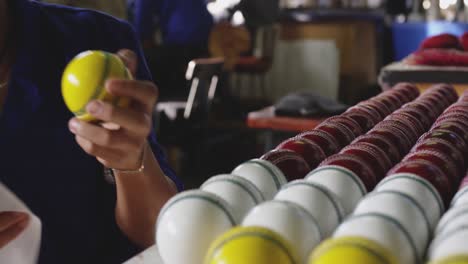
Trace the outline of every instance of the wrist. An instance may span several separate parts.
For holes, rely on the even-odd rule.
[[[135,166],[135,169],[126,169],[110,168],[113,172],[115,174],[140,174],[144,172],[145,166],[146,157],[147,151],[147,147],[146,143],[143,147],[138,159],[138,163],[137,161],[138,166],[139,167]]]

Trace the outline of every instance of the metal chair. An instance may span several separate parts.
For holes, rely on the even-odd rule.
[[[185,78],[190,82],[190,88],[186,101],[178,100],[163,102],[159,102],[156,107],[156,116],[159,117],[163,113],[171,120],[173,121],[180,118],[181,111],[183,115],[183,119],[187,120],[191,118],[195,109],[199,111],[204,117],[208,114],[212,104],[218,85],[220,76],[223,69],[224,60],[221,58],[203,58],[190,61],[188,65]]]
[[[185,78],[190,82],[187,98],[185,99],[163,102],[158,103],[155,109],[155,126],[158,133],[159,140],[166,149],[168,153],[168,157],[177,173],[182,176],[185,183],[189,186],[196,185],[203,172],[203,155],[210,143],[210,139],[217,137],[209,136],[210,130],[209,123],[211,109],[219,83],[220,77],[223,71],[224,60],[220,58],[212,58],[208,59],[197,59],[190,62],[187,69]]]

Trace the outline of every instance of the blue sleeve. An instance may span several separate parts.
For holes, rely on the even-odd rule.
[[[206,46],[213,24],[213,17],[209,12],[205,0],[189,0],[185,1],[177,0],[179,1],[171,0],[170,4],[165,6],[163,17],[166,21],[161,21],[161,25],[163,28],[166,43],[185,45],[193,45]]]
[[[138,69],[135,77],[140,80],[144,80],[153,81],[147,66],[145,58],[137,35],[128,22],[121,20],[96,12],[83,9],[67,9],[51,6],[46,10],[53,13],[57,19],[56,23],[59,27],[60,34],[64,39],[64,48],[67,52],[68,61],[81,51],[88,50],[103,50],[114,53],[122,49],[129,49],[135,52],[138,57]],[[178,190],[182,190],[182,184],[176,176],[174,172],[169,165],[161,146],[157,143],[154,129],[148,139],[154,153],[164,173],[176,183]],[[79,36],[80,41],[77,41],[77,36]]]
[[[154,18],[159,14],[162,4],[162,0],[135,0],[134,7],[134,15],[133,24],[137,34],[140,40],[145,40],[151,38],[154,31],[155,23]]]

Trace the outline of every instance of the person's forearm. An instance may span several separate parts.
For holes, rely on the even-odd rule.
[[[135,174],[116,173],[117,196],[116,215],[116,220],[119,227],[128,237],[133,242],[140,246],[145,247],[151,246],[154,242],[156,220],[160,210],[167,200],[171,198],[177,191],[175,185],[170,179],[165,176],[160,167],[149,146],[146,146],[145,168],[143,173]]]

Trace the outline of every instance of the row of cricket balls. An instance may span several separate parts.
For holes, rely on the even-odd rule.
[[[333,242],[348,237],[355,237],[367,239],[376,242],[390,253],[381,255],[389,263],[421,263],[426,259],[435,263],[454,263],[462,258],[468,259],[468,246],[465,242],[468,237],[468,216],[465,212],[468,208],[467,185],[468,177],[461,185],[460,190],[452,202],[453,208],[439,221],[466,172],[468,133],[468,103],[468,96],[462,96],[459,101],[448,108],[443,114],[439,116],[429,132],[422,135],[407,156],[387,173],[388,177],[384,179],[375,187],[374,191],[359,201],[353,212],[335,231],[331,239],[317,248],[311,256],[311,263],[319,264],[324,259],[328,259],[335,250],[329,246]],[[433,236],[435,236],[427,252],[427,247]],[[419,100],[428,94],[424,94]]]
[[[447,204],[465,169],[467,130],[466,97],[462,97],[459,102],[451,107],[436,121],[437,117],[458,98],[453,87],[446,85],[435,86],[418,98],[417,88],[409,84],[399,84],[392,89],[351,108],[344,114],[328,119],[313,130],[286,141],[276,149],[264,155],[261,159],[249,161],[236,168],[231,175],[224,175],[211,178],[201,187],[201,191],[191,191],[180,194],[170,200],[162,210],[158,219],[156,240],[163,260],[167,263],[202,263],[210,243],[223,232],[243,219],[242,225],[264,226],[277,232],[288,240],[297,252],[299,263],[304,263],[310,253],[324,238],[329,237],[346,216],[352,213],[358,203],[411,148],[419,138],[418,143],[404,161],[392,169],[389,174],[407,174],[441,193],[436,195]],[[414,264],[423,257],[429,239],[429,234],[420,241],[417,233],[408,240],[412,246],[409,254],[390,248],[406,264],[410,257]],[[444,209],[424,213],[439,216],[433,217],[431,224],[433,228]],[[208,201],[222,209],[221,215],[214,213],[209,205],[201,206]],[[283,187],[280,192],[276,193],[287,180],[301,179],[308,174],[307,180],[295,181]],[[426,207],[432,209],[445,204],[437,199]],[[389,184],[397,192],[408,186]],[[420,137],[435,122],[432,131]],[[432,201],[414,197],[420,202]],[[274,198],[272,202],[260,203]],[[204,219],[204,215],[210,215],[209,219]],[[180,253],[180,247],[186,251]]]

